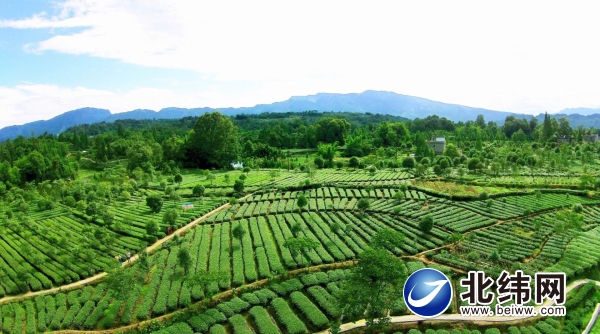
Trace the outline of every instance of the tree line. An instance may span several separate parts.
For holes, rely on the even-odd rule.
[[[310,111],[301,113],[269,113],[228,117],[217,112],[207,113],[200,117],[188,117],[177,120],[125,120],[74,127],[57,136],[45,134],[38,137],[27,138],[21,137],[0,144],[0,188],[48,180],[75,178],[80,167],[101,170],[114,160],[126,160],[128,171],[152,175],[157,169],[170,174],[175,168],[190,167],[204,168],[228,168],[231,162],[240,160],[253,167],[285,168],[291,165],[286,149],[317,149],[319,157],[315,162],[318,167],[334,167],[333,157],[342,146],[344,156],[361,158],[373,154],[382,159],[387,159],[405,167],[414,167],[412,161],[398,162],[398,153],[413,152],[418,159],[436,157],[426,142],[432,135],[444,135],[452,137],[455,144],[461,150],[481,150],[483,141],[555,143],[557,136],[570,135],[574,141],[582,142],[583,135],[596,131],[580,127],[572,129],[567,118],[552,118],[546,115],[542,124],[538,124],[537,119],[518,119],[513,116],[507,116],[503,125],[485,121],[484,116],[480,114],[475,121],[455,122],[436,116],[430,116],[423,119],[407,120],[395,116],[351,113],[321,113]],[[536,164],[521,157],[519,164],[523,166]],[[469,169],[477,169],[477,161],[472,161]],[[454,151],[448,155],[452,159],[458,158]],[[507,157],[513,163],[520,158]],[[474,156],[482,160],[486,156]]]

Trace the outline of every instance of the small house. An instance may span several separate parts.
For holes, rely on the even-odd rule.
[[[598,142],[599,138],[598,134],[594,134],[592,135],[584,135],[583,138],[584,141],[587,142],[593,143]]]
[[[243,163],[238,161],[239,162],[232,162],[231,164],[232,168],[237,169],[242,169],[243,167]]]
[[[436,136],[431,139],[428,142],[429,147],[433,150],[436,155],[441,155],[445,151],[446,145],[446,141],[444,136]]]
[[[557,138],[557,142],[563,144],[561,143],[569,144],[576,140],[575,139],[568,135],[559,135]]]

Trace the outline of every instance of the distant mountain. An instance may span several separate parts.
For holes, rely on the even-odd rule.
[[[437,115],[455,121],[475,120],[478,114],[483,114],[486,121],[492,121],[502,123],[507,116],[512,115],[521,118],[531,118],[532,116],[445,103],[384,91],[366,91],[362,93],[341,94],[323,93],[306,96],[295,96],[285,101],[240,108],[196,108],[192,109],[178,108],[166,108],[159,111],[140,109],[122,113],[112,114],[107,110],[90,108],[74,110],[46,121],[39,121],[19,126],[12,126],[0,129],[0,141],[19,136],[39,135],[45,132],[57,134],[72,126],[102,122],[111,122],[123,119],[177,119],[189,116],[199,116],[207,112],[218,110],[226,115],[247,114],[255,114],[265,112],[299,112],[308,110],[353,112],[394,115],[410,119],[419,118],[424,118],[431,115]]]
[[[37,121],[21,125],[10,126],[0,129],[0,141],[2,141],[20,136],[28,137],[32,134],[36,135],[40,135],[46,132],[52,134],[57,134],[72,126],[102,122],[107,118],[111,116],[111,112],[109,110],[93,108],[83,108],[64,113],[49,120]]]
[[[568,115],[578,114],[579,115],[586,116],[596,114],[600,114],[600,108],[567,108],[558,112],[557,114]],[[555,116],[557,115],[552,115]]]
[[[568,119],[572,128],[576,128],[580,126],[583,126],[587,128],[591,128],[600,129],[600,113],[592,114],[588,115],[574,114],[563,114],[561,110],[561,114],[555,114],[549,115],[553,118],[559,118],[564,117]],[[538,124],[542,124],[545,116],[541,114],[535,117],[538,119]]]
[[[475,120],[478,114],[483,114],[486,121],[503,121],[507,116],[512,115],[529,118],[532,116],[478,108],[474,108],[460,105],[443,103],[422,98],[383,91],[366,91],[362,93],[339,94],[323,93],[306,96],[293,97],[286,101],[265,105],[259,105],[249,108],[237,108],[235,112],[253,113],[287,111],[302,111],[307,110],[365,112],[395,115],[409,119],[422,118],[432,115],[436,115],[457,121]]]

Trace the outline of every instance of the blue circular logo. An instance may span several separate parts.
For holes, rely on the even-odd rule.
[[[452,286],[448,277],[441,272],[437,270],[429,268],[425,268],[416,271],[409,277],[404,286],[403,295],[407,307],[416,315],[426,318],[436,317],[446,311],[452,300]]]

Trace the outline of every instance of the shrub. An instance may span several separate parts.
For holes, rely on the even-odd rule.
[[[260,300],[261,304],[265,305],[275,298],[277,298],[277,294],[271,290],[267,288],[265,288],[254,292],[254,295]]]
[[[202,320],[200,316],[194,316],[189,319],[188,320],[188,324],[190,324],[193,329],[197,332],[203,333],[208,331],[209,327],[207,323],[203,320]]]
[[[329,281],[329,277],[327,273],[323,272],[318,272],[314,274],[319,284],[327,284]]]
[[[328,271],[328,275],[329,281],[333,282],[345,279],[345,274],[344,270],[340,269],[335,269],[337,270],[332,270]]]
[[[224,314],[217,310],[217,309],[211,308],[213,309],[207,309],[205,312],[206,315],[213,319],[217,323],[221,323],[226,321],[227,319]]]
[[[163,205],[163,201],[162,196],[158,194],[153,194],[155,195],[150,195],[146,197],[146,204],[150,209],[153,213],[157,213],[161,211]]]
[[[179,322],[164,329],[163,332],[167,333],[168,334],[194,334],[194,332],[187,323],[183,322]]]
[[[260,306],[256,306],[249,310],[249,315],[253,318],[254,322],[258,328],[258,332],[264,334],[276,334],[280,333],[280,332],[277,326],[273,321],[266,310]]]
[[[81,308],[81,304],[75,304],[69,308],[67,313],[66,306],[65,309],[64,309],[66,313],[63,318],[59,319],[61,317],[57,317],[58,311],[57,309],[57,312],[53,318],[49,328],[51,328],[55,330],[62,328],[66,328],[70,327],[73,321],[73,320],[78,313]]]
[[[271,302],[271,306],[272,306],[280,322],[284,325],[286,329],[289,334],[303,334],[308,331],[306,327],[302,321],[296,316],[289,306],[286,301],[281,298],[276,298]]]
[[[204,196],[205,191],[205,187],[201,185],[195,185],[192,191],[193,196],[197,197],[201,197]]]
[[[95,306],[95,302],[91,300],[88,300],[84,305],[77,314],[73,321],[73,326],[80,329],[82,328],[84,323],[90,314],[93,310]]]
[[[565,302],[565,307],[567,307],[567,309],[571,308],[575,306],[584,300],[592,290],[595,286],[594,282],[589,282],[584,285],[584,286],[580,288],[576,295],[575,295],[570,299]]]
[[[256,305],[261,304],[261,302],[260,300],[255,294],[251,293],[245,293],[240,297],[247,302],[252,305]]]
[[[489,328],[487,329],[486,329],[484,333],[487,334],[501,334],[500,330],[496,328]]]
[[[179,298],[179,305],[182,307],[188,307],[191,303],[191,294],[190,289],[185,282],[181,290]]]
[[[227,334],[227,332],[223,326],[221,325],[216,325],[210,328],[210,334]]]
[[[308,288],[308,292],[313,298],[317,302],[321,309],[325,310],[331,317],[336,318],[339,314],[339,310],[337,306],[337,302],[335,298],[328,293],[323,287],[319,286],[313,286]]]
[[[108,308],[109,304],[108,300],[104,297],[98,304],[89,317],[88,316],[84,323],[84,328],[90,330],[95,328],[100,318],[104,316],[104,311]]]
[[[414,158],[410,157],[405,157],[402,162],[402,167],[407,168],[414,168],[416,164]]]
[[[513,326],[512,326],[508,328],[508,334],[521,334],[521,333],[517,327]]]
[[[232,328],[234,333],[239,334],[254,334],[254,333],[251,329],[243,316],[239,314],[237,314],[229,318],[229,324],[230,324]]]
[[[419,228],[424,232],[429,232],[433,229],[434,223],[433,217],[429,215],[425,215],[420,221],[419,224]]]
[[[66,196],[63,201],[65,205],[70,206],[68,207],[74,208],[76,205],[77,204],[75,198],[72,196]]]
[[[306,286],[310,286],[318,284],[317,278],[316,277],[314,273],[310,273],[312,274],[307,274],[302,276],[301,279],[302,283]]]
[[[301,292],[297,291],[291,294],[290,297],[292,302],[307,318],[313,325],[319,328],[326,328],[329,322],[326,316]]]

